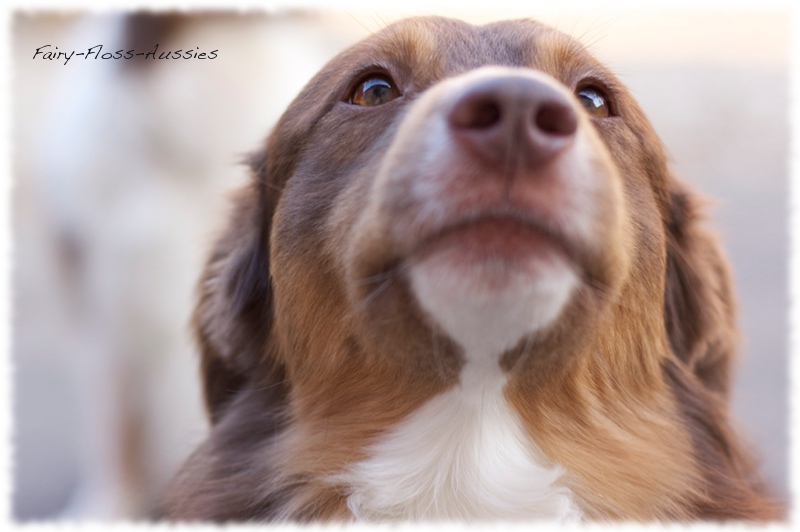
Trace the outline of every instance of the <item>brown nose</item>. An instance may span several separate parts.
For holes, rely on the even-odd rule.
[[[511,165],[523,169],[534,169],[550,160],[571,143],[578,126],[578,118],[566,95],[546,83],[533,78],[517,75],[503,75],[495,77],[480,79],[459,96],[448,115],[449,126],[455,139],[470,152],[486,163],[494,165]]]

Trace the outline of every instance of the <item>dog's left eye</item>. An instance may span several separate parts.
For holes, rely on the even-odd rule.
[[[399,91],[392,80],[388,76],[382,75],[372,75],[358,82],[349,99],[349,103],[360,106],[376,106],[384,104],[396,98],[400,95]]]
[[[584,86],[578,88],[575,93],[581,103],[591,116],[599,118],[609,117],[611,113],[609,102],[603,93],[598,89],[592,86]]]

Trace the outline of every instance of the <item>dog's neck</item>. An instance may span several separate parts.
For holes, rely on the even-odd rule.
[[[467,362],[462,371],[458,385],[433,398],[374,442],[368,450],[369,458],[353,465],[331,480],[348,487],[348,506],[357,519],[434,520],[438,519],[491,520],[554,519],[569,521],[580,520],[581,514],[569,489],[559,483],[564,470],[548,463],[525,432],[516,414],[508,405],[503,394],[506,378],[498,364],[482,364]],[[466,357],[468,361],[494,358],[471,353]]]

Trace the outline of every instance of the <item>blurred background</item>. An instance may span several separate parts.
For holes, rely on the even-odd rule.
[[[221,12],[68,14],[18,11],[13,18],[13,291],[12,352],[14,399],[13,515],[16,520],[142,519],[185,457],[204,439],[207,427],[201,405],[195,352],[188,324],[194,300],[194,286],[212,241],[224,221],[230,193],[248,179],[242,157],[256,148],[299,89],[333,54],[402,15],[398,12]],[[788,285],[788,13],[761,11],[706,11],[560,12],[530,8],[526,10],[435,12],[475,22],[518,17],[537,18],[581,39],[629,85],[669,149],[675,172],[713,200],[708,211],[731,257],[738,288],[744,342],[733,395],[733,408],[743,431],[758,450],[766,475],[779,495],[788,498]],[[157,42],[159,53],[178,49],[217,53],[215,60],[126,60],[33,58],[35,50],[78,53],[102,44],[101,54],[121,50],[150,51]]]

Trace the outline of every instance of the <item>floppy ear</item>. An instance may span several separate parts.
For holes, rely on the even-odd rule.
[[[716,236],[701,226],[698,197],[677,182],[669,194],[670,202],[667,226],[668,248],[665,305],[665,315],[670,344],[675,357],[666,360],[664,369],[692,438],[700,470],[706,481],[704,491],[706,496],[697,502],[698,515],[704,519],[718,520],[723,519],[772,520],[784,518],[783,506],[774,499],[759,473],[756,462],[728,422],[731,364],[735,356],[738,337],[735,326],[736,309],[730,271]]]
[[[260,385],[269,385],[271,381],[278,383],[283,381],[282,369],[265,358],[266,346],[272,323],[272,294],[269,267],[269,238],[272,210],[271,203],[266,199],[265,154],[259,154],[250,161],[256,179],[238,193],[234,200],[234,208],[227,227],[216,243],[202,275],[199,286],[199,300],[194,313],[193,322],[201,353],[201,373],[207,410],[213,423],[217,421],[231,399],[251,381],[258,379]]]
[[[724,400],[728,398],[731,373],[731,363],[735,356],[738,335],[735,323],[736,305],[732,288],[731,273],[716,236],[701,226],[699,198],[684,185],[673,180],[667,222],[667,262],[665,304],[665,318],[670,344],[674,353],[700,380],[709,390],[718,393]]]

